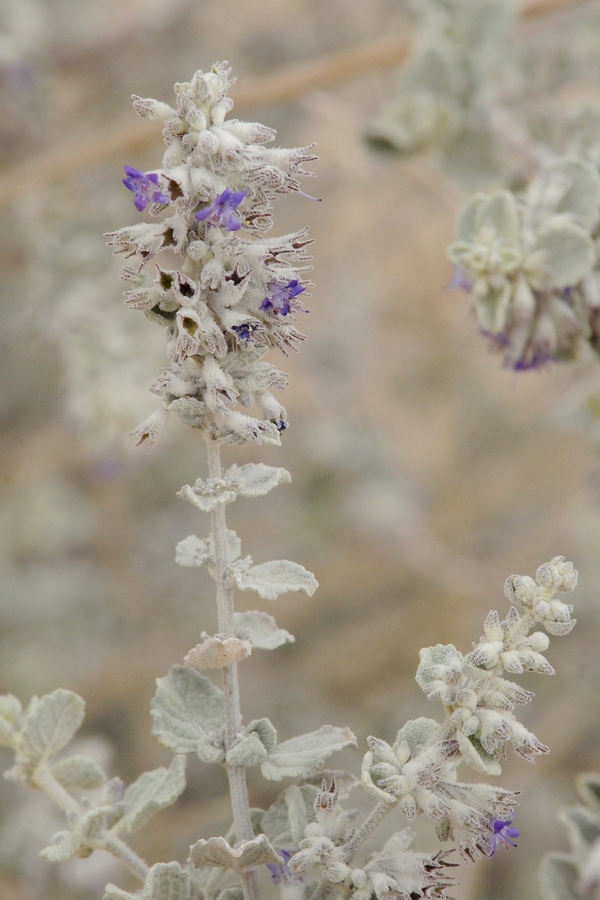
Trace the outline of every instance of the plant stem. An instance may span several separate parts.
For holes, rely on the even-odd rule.
[[[229,564],[224,504],[218,504],[211,514],[211,535],[214,547],[215,561],[214,577],[216,584],[217,597],[218,631],[229,637],[235,636],[233,590],[227,580],[227,568]],[[229,784],[236,844],[252,839],[254,835],[251,820],[245,767],[226,765]],[[226,750],[230,749],[242,729],[237,662],[223,668],[225,731]],[[207,440],[209,479],[222,479],[220,447],[218,441]],[[256,872],[250,871],[242,874],[242,880],[245,900],[258,900],[258,886]]]
[[[42,764],[35,770],[34,781],[35,785],[54,801],[65,813],[74,813],[78,815],[82,813],[82,807],[57,780],[50,769],[46,764]],[[133,850],[114,833],[106,830],[97,841],[97,849],[105,849],[126,866],[126,867],[144,883],[148,872],[148,866]]]
[[[104,833],[99,844],[100,848],[105,849],[121,862],[124,866],[144,883],[148,874],[149,868],[142,858],[137,855],[128,845],[117,836],[110,831]]]
[[[358,851],[363,845],[395,805],[395,800],[385,801],[381,800],[369,815],[353,836],[344,847],[343,860],[347,865],[351,862]]]
[[[81,811],[81,806],[57,780],[52,773],[49,767],[45,764],[41,764],[36,768],[33,780],[36,786],[52,799],[62,811],[66,813],[73,812],[79,814]]]

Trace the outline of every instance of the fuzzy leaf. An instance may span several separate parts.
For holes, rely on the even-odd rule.
[[[576,225],[568,223],[549,225],[538,235],[534,249],[545,253],[545,273],[544,286],[548,288],[560,288],[576,284],[589,274],[596,262],[596,254],[592,240],[584,230]]]
[[[18,699],[12,695],[2,695],[0,698],[0,716],[15,725],[18,725],[21,717],[22,709],[22,705]]]
[[[184,871],[178,862],[159,863],[152,866],[148,873],[142,893],[143,900],[188,900],[190,889],[190,881],[188,873]]]
[[[257,837],[243,843],[234,850],[223,837],[214,837],[207,840],[200,840],[190,848],[190,854],[193,865],[197,868],[204,866],[210,866],[232,868],[237,871],[269,862],[281,863],[281,858],[271,845],[266,835],[262,834]]]
[[[277,468],[261,464],[247,464],[240,467],[232,467],[227,474],[234,474],[239,481],[238,493],[243,496],[250,497],[264,496],[279,484],[291,482],[291,474],[283,468]]]
[[[571,182],[555,209],[556,213],[567,213],[575,216],[580,224],[587,230],[591,230],[597,222],[600,211],[600,178],[595,168],[589,163],[579,159],[561,160],[542,173],[542,178],[547,172],[551,173],[558,172]]]
[[[70,831],[63,831],[56,834],[53,838],[53,842],[47,847],[41,850],[39,855],[49,862],[63,862],[73,857],[80,849],[81,843],[78,835]]]
[[[254,566],[244,573],[235,573],[234,578],[239,589],[245,591],[251,590],[256,592],[264,599],[276,599],[280,594],[292,591],[301,591],[311,596],[319,585],[313,575],[302,566],[296,563],[285,560],[274,560]]]
[[[65,747],[83,722],[85,706],[83,699],[71,691],[59,689],[41,698],[33,697],[27,710],[19,742],[19,751],[31,764],[37,764],[43,759],[51,757]]]
[[[456,228],[456,240],[467,243],[471,243],[475,237],[477,232],[477,221],[481,210],[486,200],[486,195],[482,193],[478,193],[468,201],[466,205],[462,207],[457,219]]]
[[[113,807],[106,806],[93,809],[81,816],[70,831],[62,831],[53,836],[50,845],[40,852],[40,856],[50,862],[60,862],[65,861],[84,850],[91,850],[101,840],[103,832],[114,821],[115,811]]]
[[[103,900],[139,900],[140,895],[134,895],[127,891],[123,890],[112,884],[107,884],[104,891]]]
[[[228,491],[223,491],[216,495],[205,495],[198,493],[189,485],[185,485],[178,493],[177,496],[181,497],[203,512],[210,513],[219,505],[229,503],[236,499],[236,492]]]
[[[316,819],[314,804],[319,790],[311,785],[294,785],[285,792],[285,800],[288,811],[289,826],[292,839],[299,843],[304,837],[305,828]]]
[[[230,887],[225,889],[218,895],[217,900],[243,900],[243,891],[241,887]]]
[[[501,766],[497,759],[492,756],[485,751],[478,740],[474,737],[467,737],[459,732],[456,735],[460,750],[466,764],[476,771],[486,775],[499,776],[502,772]]]
[[[477,218],[477,231],[489,228],[506,243],[513,244],[517,242],[519,231],[519,223],[516,202],[512,194],[506,190],[500,190],[489,195],[479,208]]]
[[[315,811],[314,806],[318,791],[318,787],[303,784],[299,786],[295,785],[283,792],[264,814],[262,821],[262,827],[274,846],[290,851],[297,849],[299,841],[304,838],[304,830],[307,825],[315,821]]]
[[[151,704],[151,710],[154,722],[153,731],[160,741],[176,753],[195,753],[211,733],[220,730],[223,725],[223,694],[211,681],[194,670],[183,666],[174,666],[166,677],[157,680],[157,690]]]
[[[275,619],[266,613],[258,611],[241,612],[234,613],[235,630],[239,637],[249,640],[253,647],[260,649],[275,649],[284,644],[295,640],[293,636],[285,630],[278,628]]]
[[[247,729],[247,733],[256,733],[264,747],[269,753],[273,751],[277,744],[277,731],[268,718],[263,718],[249,722]]]
[[[548,900],[581,900],[581,895],[577,889],[578,875],[577,867],[573,858],[565,854],[557,853],[551,853],[542,858],[539,873],[539,880],[543,896]]]
[[[101,766],[93,760],[87,757],[76,755],[61,760],[52,767],[52,772],[57,781],[68,790],[76,788],[90,790],[100,787],[106,781],[106,776]]]
[[[227,765],[234,766],[247,767],[259,764],[267,757],[267,751],[257,734],[246,734],[239,738],[237,742],[232,745],[226,756]]]
[[[261,766],[261,770],[264,777],[270,780],[280,780],[284,777],[310,777],[323,766],[325,758],[334,752],[351,745],[356,746],[356,738],[349,729],[325,725],[317,731],[291,739],[278,745]]]
[[[127,832],[132,833],[143,827],[155,813],[175,803],[185,788],[185,756],[179,755],[174,757],[169,768],[161,767],[155,770],[143,773],[136,781],[127,788],[124,798],[125,813],[120,824]]]
[[[440,726],[436,721],[428,718],[421,717],[417,719],[408,721],[399,731],[393,749],[397,749],[401,743],[405,742],[408,744],[412,758],[416,755],[419,749],[429,742],[433,735],[440,731]]]
[[[199,538],[195,535],[191,535],[179,542],[176,547],[176,562],[180,565],[186,567],[195,567],[205,565],[208,560],[209,556],[208,542]]]

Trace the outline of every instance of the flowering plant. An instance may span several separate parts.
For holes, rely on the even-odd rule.
[[[266,601],[292,590],[311,595],[318,586],[313,574],[287,559],[258,563],[242,557],[239,537],[226,526],[225,508],[240,497],[258,498],[291,478],[285,469],[254,463],[222,469],[221,447],[256,442],[278,443],[288,424],[287,412],[271,392],[286,386],[286,375],[263,358],[272,346],[287,354],[305,338],[292,323],[308,286],[307,230],[268,238],[275,195],[302,193],[298,180],[312,149],[267,149],[276,134],[264,125],[225,119],[233,104],[227,96],[230,72],[223,63],[176,87],[176,106],[134,96],[134,105],[141,117],[162,118],[167,149],[160,169],[146,173],[127,167],[124,182],[139,209],[160,220],[119,229],[111,235],[114,248],[135,261],[123,271],[128,304],[165,328],[169,364],[151,387],[161,405],[134,433],[152,446],[171,413],[201,434],[207,446],[208,477],[184,486],[178,495],[211,517],[210,533],[204,538],[191,535],[178,543],[175,557],[181,566],[206,567],[216,586],[218,633],[207,635],[158,683],[152,706],[155,736],[175,754],[169,767],[146,772],[125,789],[119,778],[108,780],[99,765],[81,755],[60,756],[83,721],[84,701],[65,689],[32,700],[25,710],[13,696],[0,697],[0,742],[16,751],[10,779],[46,792],[66,814],[69,828],[56,834],[41,854],[53,863],[107,849],[140,880],[142,900],[257,899],[262,875],[278,885],[282,896],[381,898],[447,897],[453,863],[449,850],[426,853],[411,850],[414,835],[407,828],[396,833],[365,861],[354,860],[382,820],[395,809],[410,821],[421,813],[433,820],[440,842],[451,841],[466,861],[490,855],[519,836],[512,823],[517,795],[503,788],[457,780],[461,762],[483,776],[497,776],[509,745],[531,763],[548,748],[519,722],[513,710],[534,696],[504,676],[525,672],[554,673],[544,655],[551,635],[565,635],[573,628],[572,608],[553,595],[574,590],[578,573],[560,556],[539,568],[535,578],[511,576],[504,589],[511,608],[503,619],[494,611],[486,618],[483,636],[468,654],[442,644],[422,650],[416,680],[428,698],[443,703],[443,722],[423,717],[404,723],[392,745],[377,737],[369,738],[360,777],[322,769],[330,754],[357,743],[350,729],[325,725],[310,733],[282,740],[267,717],[243,723],[238,667],[255,650],[273,650],[294,639],[265,611],[235,612],[234,590],[251,591]],[[194,753],[204,764],[225,766],[229,782],[233,820],[229,833],[193,843],[189,861],[146,864],[124,840],[162,809],[176,802],[185,787],[185,758]],[[245,771],[255,765],[267,780],[295,779],[267,810],[250,808]],[[363,821],[341,804],[360,783],[377,803]],[[181,259],[148,271],[146,267],[162,250]],[[110,884],[104,900],[133,900],[134,894]],[[202,673],[221,669],[222,687]]]

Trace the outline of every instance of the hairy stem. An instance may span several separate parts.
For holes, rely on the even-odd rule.
[[[386,801],[382,800],[376,806],[344,847],[343,860],[346,864],[350,863],[360,848],[364,845],[371,835],[395,805],[395,800]]]
[[[105,832],[102,838],[99,846],[109,852],[124,865],[124,866],[144,883],[149,870],[148,865],[122,840],[111,832]]]
[[[43,791],[46,795],[50,797],[57,806],[66,813],[73,812],[79,814],[81,811],[81,806],[57,780],[52,773],[49,767],[44,763],[37,767],[34,774],[33,781],[37,788]]]
[[[227,580],[227,569],[229,562],[227,550],[227,534],[224,504],[219,504],[211,514],[211,533],[215,557],[215,577],[217,596],[218,630],[229,637],[235,636],[233,590]],[[226,765],[228,776],[235,834],[237,844],[252,839],[254,835],[251,820],[245,768]],[[237,663],[223,668],[225,728],[225,742],[227,751],[232,746],[242,728]],[[222,475],[219,442],[207,440],[209,479],[221,479]],[[258,900],[258,886],[255,872],[247,872],[242,877],[245,900]]]
[[[34,781],[35,785],[54,801],[65,813],[81,814],[82,807],[57,780],[50,769],[46,764],[42,764],[35,770]],[[105,832],[98,842],[98,849],[105,849],[125,865],[129,870],[144,883],[148,872],[148,866],[134,851],[115,834],[111,832]]]

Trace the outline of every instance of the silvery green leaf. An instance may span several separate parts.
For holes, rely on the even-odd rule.
[[[325,725],[317,731],[294,738],[278,745],[261,766],[261,770],[264,777],[270,780],[280,780],[284,777],[309,777],[319,770],[323,765],[325,758],[334,752],[351,745],[356,746],[356,738],[349,729]]]
[[[140,900],[140,894],[135,895],[123,890],[112,884],[107,884],[104,891],[103,900]]]
[[[516,244],[519,234],[519,221],[515,197],[507,190],[492,192],[480,206],[477,214],[476,227],[478,232],[487,229],[508,244]]]
[[[284,791],[276,800],[263,815],[262,822],[262,829],[274,846],[276,846],[281,849],[290,850],[296,849],[296,845],[291,835],[288,811]]]
[[[268,718],[262,718],[250,722],[247,728],[247,733],[256,733],[264,747],[268,752],[272,752],[275,748],[277,744],[277,731]]]
[[[473,196],[459,212],[456,225],[456,240],[463,243],[469,244],[473,241],[477,233],[477,224],[480,212],[486,201],[486,195],[482,193],[478,193]]]
[[[242,736],[233,744],[227,753],[226,758],[227,765],[234,766],[247,767],[259,764],[267,757],[267,751],[257,734],[251,733]]]
[[[243,900],[243,891],[241,887],[232,887],[224,889],[218,896],[216,900]]]
[[[237,871],[269,862],[281,863],[281,858],[277,852],[271,845],[266,835],[262,834],[251,840],[243,843],[234,850],[223,837],[213,837],[208,840],[200,840],[190,848],[190,854],[193,865],[197,868],[204,866],[212,866],[232,868]]]
[[[285,560],[275,560],[254,566],[244,573],[235,573],[234,578],[239,589],[245,591],[251,590],[257,592],[261,598],[275,600],[280,594],[292,591],[302,591],[311,597],[318,586],[315,576],[302,566],[296,563]]]
[[[123,801],[125,809],[124,815],[120,822],[120,826],[130,833],[137,831],[157,812],[173,804],[185,789],[185,756],[179,755],[174,757],[169,768],[161,767],[155,770],[143,773],[136,781],[127,788]]]
[[[247,464],[238,468],[237,466],[230,468],[226,474],[234,475],[239,484],[238,493],[243,496],[250,497],[263,496],[280,484],[291,482],[291,474],[283,468],[272,467],[260,463],[258,464]]]
[[[0,717],[15,725],[20,723],[22,711],[22,705],[18,699],[12,695],[2,695],[0,698]]]
[[[577,866],[574,859],[566,854],[560,853],[553,853],[543,856],[539,872],[539,883],[545,900],[581,900],[581,895],[577,887],[579,875]]]
[[[465,126],[463,121],[462,126],[451,141],[447,142],[443,150],[443,155],[440,162],[443,173],[469,191],[476,190],[498,180],[499,160],[497,150],[497,142],[491,133],[480,128]]]
[[[295,640],[293,636],[285,630],[278,628],[275,619],[267,613],[256,611],[241,612],[234,613],[234,621],[236,632],[239,637],[249,640],[253,647],[260,649],[275,649],[284,644]]]
[[[311,785],[293,785],[284,794],[288,814],[290,834],[293,840],[298,843],[305,837],[305,828],[317,819],[314,807],[318,789]]]
[[[489,286],[486,294],[477,298],[474,307],[478,323],[482,330],[491,334],[499,334],[505,329],[513,287],[508,281],[504,281],[498,289]]]
[[[208,737],[199,739],[196,752],[200,760],[205,763],[210,764],[221,762],[225,760],[225,749],[221,735],[221,731],[214,733]]]
[[[191,535],[178,543],[176,547],[176,561],[179,565],[187,567],[195,567],[205,565],[209,558],[209,551],[208,542],[193,535]]]
[[[69,831],[61,831],[54,835],[50,845],[40,851],[40,856],[49,862],[63,862],[73,857],[79,850],[81,846],[79,835]]]
[[[210,733],[220,730],[223,725],[223,693],[211,681],[194,670],[183,666],[174,666],[166,677],[157,680],[157,690],[151,704],[151,711],[154,722],[153,731],[160,741],[176,753],[187,753],[196,752],[200,743],[206,740]]]
[[[223,491],[215,495],[206,495],[198,493],[189,485],[185,485],[176,495],[186,500],[200,510],[206,513],[212,512],[218,505],[229,503],[236,499],[236,493],[232,491]]]
[[[41,856],[50,862],[59,862],[67,860],[77,854],[81,855],[81,850],[91,850],[101,841],[103,833],[113,822],[116,814],[114,808],[105,806],[95,808],[80,816],[70,831],[62,831],[53,836],[51,844],[40,852]]]
[[[422,747],[426,745],[440,729],[440,725],[434,720],[423,717],[416,718],[418,719],[408,721],[399,731],[394,746],[395,751],[403,741],[407,743],[412,757],[414,757]]]
[[[75,755],[61,760],[52,766],[52,773],[58,782],[67,790],[76,789],[92,790],[101,786],[106,780],[106,776],[101,766],[92,759],[79,755]]]
[[[596,259],[596,254],[593,241],[583,229],[576,225],[565,222],[558,224],[549,224],[537,237],[534,250],[544,252],[544,286],[548,288],[557,288],[571,286],[582,280],[593,269]]]
[[[474,737],[468,737],[457,731],[456,738],[464,760],[466,764],[476,771],[486,775],[499,776],[502,772],[501,766],[496,757],[487,753],[484,749],[479,741]]]
[[[573,158],[561,160],[543,172],[542,177],[547,173],[558,173],[563,176],[569,185],[555,208],[556,213],[565,213],[573,215],[586,230],[591,231],[597,222],[600,212],[600,177],[594,167],[589,162]]]
[[[585,773],[579,775],[576,780],[576,786],[579,796],[598,814],[600,814],[600,775],[593,773]]]
[[[290,851],[297,849],[299,841],[304,838],[304,828],[316,819],[314,805],[319,789],[311,784],[292,787],[283,792],[264,814],[262,820],[262,827],[274,846]]]
[[[591,847],[600,837],[600,820],[596,814],[583,806],[579,805],[562,810],[559,816],[560,820],[567,828],[572,851],[581,864],[589,854]]]
[[[59,689],[41,698],[34,697],[27,708],[19,742],[19,753],[26,758],[28,762],[37,765],[42,759],[50,757],[64,748],[70,741],[84,720],[85,703],[81,697],[70,691]]]
[[[190,879],[188,873],[184,871],[178,862],[159,863],[152,866],[148,872],[142,893],[143,900],[188,900],[190,892]]]

